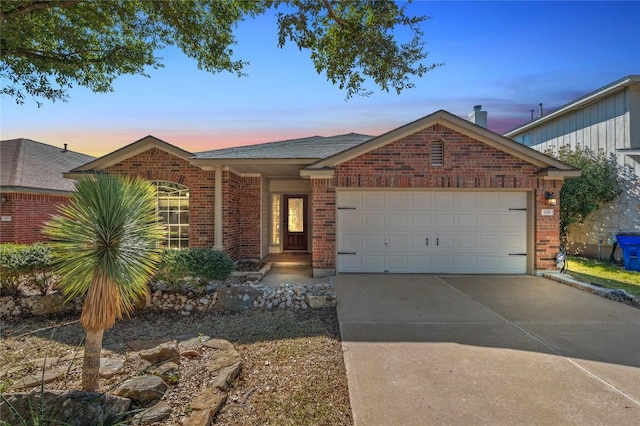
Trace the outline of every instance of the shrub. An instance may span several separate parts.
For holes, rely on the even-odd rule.
[[[192,249],[167,249],[163,251],[155,276],[155,280],[161,280],[173,287],[177,287],[186,277],[199,278],[206,281],[215,280],[224,280],[229,277],[234,268],[233,261],[225,252],[207,248],[194,248]]]
[[[198,248],[194,249],[188,249],[187,252],[189,271],[191,276],[201,278],[205,280],[224,280],[229,277],[234,268],[234,262],[226,253],[222,251],[204,248]]]
[[[0,284],[3,294],[8,294],[17,295],[19,292],[18,288],[21,282],[25,280],[30,284],[35,285],[44,293],[47,287],[50,274],[51,260],[51,253],[49,248],[46,244],[40,243],[36,243],[31,245],[21,244],[0,244]]]
[[[163,281],[173,287],[177,287],[182,280],[188,275],[188,266],[184,255],[183,250],[173,249],[165,249],[161,254],[160,262],[158,263],[154,279]]]

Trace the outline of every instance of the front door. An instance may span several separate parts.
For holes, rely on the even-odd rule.
[[[284,227],[283,250],[291,250],[306,251],[308,247],[307,224],[307,195],[284,195],[284,218],[283,229]]]

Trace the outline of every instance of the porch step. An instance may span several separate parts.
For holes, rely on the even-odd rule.
[[[286,260],[282,260],[284,261],[273,261],[271,262],[273,266],[291,267],[296,266],[310,266],[311,262],[306,260],[294,261]]]

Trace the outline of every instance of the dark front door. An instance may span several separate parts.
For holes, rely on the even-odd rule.
[[[308,242],[307,229],[307,195],[284,195],[284,221],[283,250],[295,250],[306,251]]]

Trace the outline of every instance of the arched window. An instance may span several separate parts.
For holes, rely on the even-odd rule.
[[[185,186],[176,183],[165,181],[155,181],[156,190],[157,210],[159,216],[161,220],[167,227],[167,234],[166,239],[162,245],[171,248],[189,248],[189,189]]]

